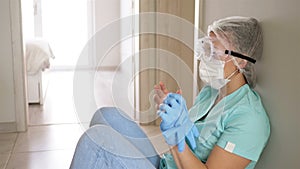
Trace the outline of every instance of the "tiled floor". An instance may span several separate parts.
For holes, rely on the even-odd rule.
[[[29,124],[28,131],[24,133],[16,133],[0,134],[0,169],[68,169],[74,152],[77,141],[85,129],[88,125],[88,123],[79,123],[74,109],[72,88],[73,84],[73,72],[66,72],[54,71],[44,73],[43,79],[44,97],[44,105],[29,105]],[[111,84],[110,78],[113,76],[108,72],[102,72],[101,77],[95,80],[96,86],[99,86],[99,89],[95,89],[95,96],[98,107],[112,105],[112,101],[109,88]],[[157,126],[141,126],[149,136],[150,140],[154,143],[155,147],[159,153],[167,151],[167,146],[165,144]]]

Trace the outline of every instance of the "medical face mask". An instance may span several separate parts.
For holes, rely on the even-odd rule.
[[[219,89],[223,87],[229,82],[231,77],[238,71],[238,69],[234,71],[231,75],[228,76],[228,78],[224,78],[224,67],[226,62],[225,61],[215,60],[216,59],[209,60],[201,59],[199,67],[199,72],[200,78],[205,84],[209,85],[213,88],[215,89]],[[232,60],[227,61],[228,62]]]

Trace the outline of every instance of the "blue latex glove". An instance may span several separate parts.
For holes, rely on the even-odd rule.
[[[193,122],[189,119],[185,100],[184,99],[180,94],[170,93],[169,93],[160,108],[158,112],[159,116],[163,119],[160,125],[160,128],[167,143],[173,146],[178,144],[178,148],[179,152],[183,152],[185,145],[185,137],[188,140],[193,150],[194,149],[196,148],[196,144],[195,137],[199,137],[199,133]]]
[[[161,123],[160,124],[160,128],[163,132],[171,128],[175,127],[175,124],[179,118],[180,114],[181,116],[181,112],[180,110],[176,111],[174,111],[174,108],[172,108],[171,104],[168,104],[163,102],[160,106],[159,109],[158,114],[162,119]],[[176,100],[174,99],[168,101],[173,102]],[[176,103],[171,103],[174,104]],[[177,123],[176,125],[178,125]]]

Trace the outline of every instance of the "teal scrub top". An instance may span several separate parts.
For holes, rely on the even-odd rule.
[[[211,151],[215,145],[217,145],[225,150],[245,158],[251,160],[250,164],[245,168],[249,169],[253,169],[261,154],[268,140],[270,133],[270,127],[269,120],[261,101],[260,97],[257,92],[251,89],[247,83],[229,95],[223,98],[219,103],[212,107],[218,95],[218,91],[206,85],[200,92],[196,98],[195,103],[189,111],[189,117],[195,124],[199,131],[200,135],[196,141],[197,146],[193,153],[204,163],[206,162]],[[171,154],[164,154],[161,160],[160,168],[167,169],[173,169],[177,168],[173,158]],[[206,113],[207,115],[203,120],[201,119]]]

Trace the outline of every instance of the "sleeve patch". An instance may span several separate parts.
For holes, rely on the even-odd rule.
[[[235,145],[234,143],[228,142],[227,143],[225,147],[225,150],[231,153],[234,151]]]

